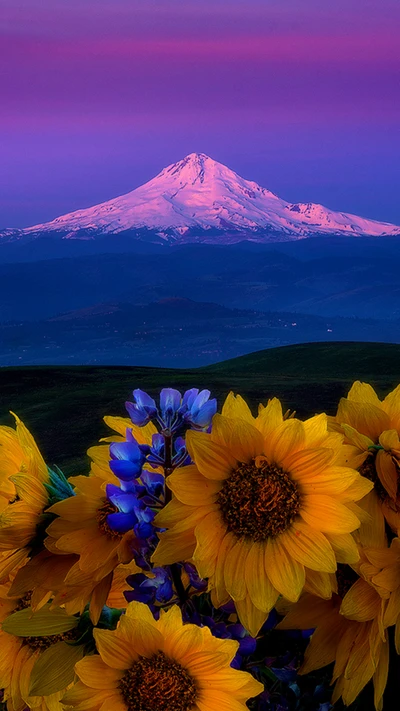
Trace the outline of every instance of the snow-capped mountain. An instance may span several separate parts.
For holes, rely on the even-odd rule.
[[[190,242],[227,243],[246,239],[262,242],[299,239],[315,235],[368,235],[377,236],[400,235],[400,227],[340,212],[335,212],[319,204],[307,203],[289,203],[256,183],[244,179],[222,164],[201,153],[193,153],[165,168],[153,179],[129,193],[90,208],[78,210],[55,219],[50,222],[19,230],[7,229],[0,233],[1,243],[51,236],[67,239],[94,239],[100,236],[131,232],[139,239],[180,243]]]

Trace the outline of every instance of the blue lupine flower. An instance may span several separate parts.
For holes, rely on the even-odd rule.
[[[168,568],[163,568],[157,567],[152,570],[154,577],[150,578],[141,573],[131,575],[127,577],[127,583],[134,589],[125,591],[124,595],[128,602],[133,600],[150,604],[157,602],[164,603],[170,601],[173,595],[173,586],[171,577]]]
[[[196,429],[207,429],[210,425],[213,417],[216,413],[217,409],[217,403],[216,398],[209,400],[210,394],[210,390],[202,390],[200,393],[197,388],[190,391],[186,391],[191,393],[186,402],[187,411],[184,414],[184,419],[185,423],[189,424]]]
[[[135,403],[126,402],[126,408],[133,423],[139,426],[144,426],[157,416],[157,407],[155,401],[145,392],[139,389],[134,389],[133,394],[135,399]]]
[[[208,585],[206,581],[200,577],[195,566],[191,563],[187,562],[182,565],[185,571],[189,577],[190,585],[195,589],[199,591],[202,590],[206,590]]]
[[[118,511],[107,516],[107,522],[112,530],[124,533],[129,530],[133,530],[138,538],[146,538],[154,533],[154,528],[151,523],[155,516],[155,512],[148,507],[143,500],[138,498],[133,492],[126,492],[121,488],[112,484],[107,484],[106,489],[107,498],[118,508]]]
[[[184,428],[191,427],[195,429],[205,430],[209,428],[213,416],[217,409],[217,404],[215,399],[210,400],[210,390],[204,390],[200,391],[196,388],[188,389],[182,397],[180,392],[173,388],[163,388],[160,394],[160,408],[158,409],[154,400],[146,393],[140,390],[133,391],[135,402],[127,402],[126,407],[133,423],[140,426],[144,426],[152,420],[157,422],[162,433],[165,432],[170,434]]]
[[[111,470],[122,482],[128,482],[139,477],[141,473],[145,460],[145,456],[136,440],[133,436],[131,430],[127,429],[127,441],[121,442],[115,442],[110,445],[110,452],[111,460],[109,464]]]

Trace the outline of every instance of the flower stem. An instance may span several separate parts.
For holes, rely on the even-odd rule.
[[[180,568],[178,564],[172,564],[170,567],[171,575],[175,588],[177,594],[179,599],[182,606],[188,599],[188,595],[182,582]]]

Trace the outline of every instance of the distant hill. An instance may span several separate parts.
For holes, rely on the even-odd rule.
[[[326,410],[334,415],[339,398],[345,396],[354,380],[359,379],[374,385],[382,396],[400,382],[400,345],[376,343],[313,343],[265,350],[208,367],[188,370],[134,367],[56,367],[0,368],[0,423],[11,424],[10,408],[20,416],[35,435],[49,463],[59,463],[68,474],[88,472],[88,461],[84,455],[87,448],[109,433],[101,418],[106,414],[124,415],[124,401],[130,398],[133,389],[139,387],[156,396],[161,387],[169,386],[184,389],[196,386],[210,388],[220,404],[231,389],[244,395],[256,413],[256,405],[274,396],[280,397],[286,408],[296,409],[299,416],[304,417]]]

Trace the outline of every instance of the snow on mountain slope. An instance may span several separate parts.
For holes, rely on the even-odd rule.
[[[2,243],[24,238],[34,238],[40,235],[58,235],[65,239],[93,239],[100,235],[114,234],[129,230],[149,230],[159,237],[173,243],[200,241],[221,244],[246,238],[261,242],[279,239],[298,239],[317,234],[375,235],[400,235],[400,227],[387,223],[377,222],[341,212],[335,212],[318,204],[306,203],[290,204],[254,182],[243,179],[230,169],[204,154],[192,153],[176,163],[165,168],[153,179],[129,193],[93,207],[72,212],[47,223],[20,230],[7,229],[0,233]]]

